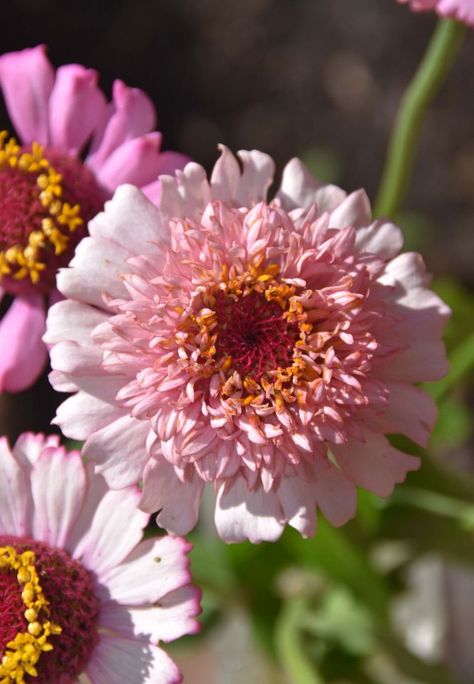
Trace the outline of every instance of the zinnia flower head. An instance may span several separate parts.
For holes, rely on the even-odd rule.
[[[4,684],[72,684],[80,681],[90,684],[169,684],[182,681],[179,670],[157,643],[198,631],[196,617],[199,612],[199,592],[191,586],[187,555],[190,545],[180,537],[164,537],[140,541],[149,516],[137,509],[140,493],[132,486],[119,492],[108,490],[103,478],[84,465],[78,452],[67,452],[58,445],[58,438],[28,433],[21,436],[11,450],[5,437],[0,440],[0,681]]]
[[[156,119],[153,104],[141,90],[131,88],[116,80],[113,87],[113,101],[109,104],[97,84],[98,76],[95,71],[76,64],[63,65],[55,72],[46,56],[44,46],[0,56],[0,85],[8,112],[18,138],[13,137],[6,131],[0,132],[0,303],[4,297],[3,308],[14,297],[0,324],[0,390],[21,391],[34,382],[45,365],[47,351],[41,339],[44,332],[47,302],[57,300],[56,275],[58,267],[67,265],[77,244],[86,233],[87,222],[103,207],[103,203],[122,182],[130,182],[142,187],[155,200],[159,192],[157,178],[160,173],[170,173],[188,160],[177,153],[160,153],[161,134],[153,131]],[[88,152],[85,158],[80,155],[88,144]]]
[[[228,541],[277,539],[287,522],[306,536],[314,534],[316,505],[335,526],[345,522],[355,514],[357,484],[385,497],[419,461],[391,447],[384,433],[402,433],[426,445],[437,413],[431,398],[411,383],[439,378],[446,370],[444,347],[440,339],[449,309],[427,288],[428,278],[420,255],[400,254],[403,238],[398,227],[385,220],[373,221],[367,196],[362,190],[347,195],[339,187],[318,184],[296,158],[285,167],[281,188],[272,202],[265,199],[275,171],[271,158],[258,151],[238,153],[243,168],[225,147],[209,181],[201,166],[191,163],[175,178],[163,176],[160,208],[154,207],[137,188],[123,186],[90,225],[91,236],[82,241],[69,268],[60,272],[59,288],[68,299],[51,308],[46,340],[53,345],[51,381],[57,390],[78,392],[60,406],[56,420],[65,434],[85,441],[84,454],[94,459],[110,486],[117,489],[141,481],[143,488],[141,505],[146,512],[160,511],[157,520],[165,528],[183,535],[195,525],[204,483],[213,483],[217,493],[215,519],[219,535]]]
[[[398,0],[399,3],[408,4],[413,11],[419,12],[434,10],[440,17],[456,19],[474,28],[474,4],[473,0]]]

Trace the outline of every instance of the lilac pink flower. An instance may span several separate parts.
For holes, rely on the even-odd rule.
[[[67,264],[77,244],[86,233],[87,222],[97,213],[119,184],[130,182],[142,187],[155,200],[159,193],[158,175],[182,167],[187,159],[176,153],[160,153],[161,134],[155,131],[156,116],[152,102],[141,90],[127,87],[122,81],[114,81],[112,102],[108,102],[97,84],[98,76],[95,71],[76,64],[64,65],[55,72],[46,56],[44,46],[0,56],[0,85],[8,112],[19,140],[4,131],[0,133],[0,301],[4,315],[0,323],[0,391],[21,391],[33,383],[44,368],[48,351],[42,342],[47,306],[58,299],[55,281],[57,269]]]
[[[200,165],[189,163],[176,178],[161,176],[162,194],[158,209],[136,188],[123,185],[90,225],[90,236],[82,241],[69,268],[61,271],[58,282],[65,299],[50,310],[46,340],[52,346],[52,383],[57,390],[77,393],[60,405],[56,421],[67,436],[85,441],[84,454],[94,460],[110,486],[117,489],[141,482],[141,507],[148,512],[159,511],[157,522],[166,529],[183,535],[195,526],[204,485],[211,482],[217,494],[215,523],[224,541],[276,540],[288,522],[305,536],[314,534],[317,506],[334,525],[342,525],[356,513],[356,484],[385,497],[420,461],[392,447],[385,434],[400,433],[425,446],[437,415],[432,399],[413,383],[438,379],[448,368],[441,336],[449,310],[428,287],[429,279],[420,255],[402,252],[401,229],[385,219],[373,220],[368,198],[362,189],[348,195],[338,187],[317,183],[297,158],[284,168],[281,187],[272,201],[266,199],[275,172],[272,159],[259,151],[239,152],[240,162],[224,147],[209,181]]]

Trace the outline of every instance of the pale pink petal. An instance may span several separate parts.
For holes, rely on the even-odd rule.
[[[77,529],[73,530],[68,547],[71,548],[73,543],[72,553],[73,557],[81,561],[87,567],[96,573],[101,581],[103,575],[120,564],[124,559],[139,543],[142,536],[142,532],[150,517],[136,508],[140,494],[136,488],[127,488],[120,491],[104,491],[98,483],[92,490],[84,504],[83,512],[77,524]],[[86,506],[95,500],[99,500],[96,508],[87,510]],[[98,497],[100,491],[103,496]],[[82,530],[82,537],[78,537]]]
[[[54,83],[54,71],[46,55],[45,45],[5,54],[0,59],[0,85],[2,89],[8,112],[15,129],[23,143],[29,143],[36,141],[42,144],[48,144],[49,140],[48,119],[48,100]]]
[[[118,244],[122,250],[128,250],[128,256],[145,253],[151,244],[159,240],[169,241],[168,228],[164,226],[161,215],[157,209],[144,195],[139,189],[131,185],[123,185],[117,189],[111,201],[106,202],[104,211],[96,216],[89,224],[89,231],[92,236]],[[104,250],[101,259],[111,258]]]
[[[15,443],[14,450],[15,457],[29,475],[31,470],[31,466],[34,465],[42,453],[44,449],[51,447],[55,448],[59,447],[59,435],[51,435],[45,436],[44,434],[27,432],[20,435]]]
[[[127,411],[84,392],[79,392],[64,401],[59,407],[55,418],[51,423],[61,426],[62,431],[72,439],[84,441],[94,432],[103,428],[118,418],[122,416],[126,415]]]
[[[403,236],[399,227],[386,220],[380,219],[365,227],[360,227],[357,232],[356,239],[356,248],[360,251],[369,252],[377,255],[384,259],[391,259],[397,255],[403,245]]]
[[[188,584],[190,579],[188,553],[191,548],[191,544],[181,537],[174,537],[168,535],[160,538],[149,539],[139,544],[121,564],[102,574],[100,579],[101,585],[98,590],[103,600],[112,600],[132,606],[137,606],[156,603],[168,594]]]
[[[197,212],[202,212],[204,208],[211,199],[211,192],[205,170],[199,165],[191,161],[182,171],[177,171],[176,176],[164,176],[160,177],[161,189],[160,210],[165,217],[181,217],[192,216]]]
[[[241,174],[241,170],[236,158],[226,146],[220,144],[218,147],[221,154],[214,166],[210,180],[213,196],[217,199],[226,202],[232,202],[237,193],[237,190]]]
[[[394,359],[377,369],[377,373],[380,378],[402,381],[403,382],[431,382],[439,379],[445,376],[449,369],[449,364],[446,358],[446,351],[444,343],[438,340],[426,340],[422,338],[412,343],[408,349],[399,353]]]
[[[317,181],[311,174],[305,165],[297,158],[293,158],[285,166],[283,172],[281,186],[276,196],[280,199],[284,207],[288,210],[300,207],[306,208],[316,201],[320,211],[332,211],[345,199],[346,193],[341,189],[333,185],[324,185]]]
[[[332,448],[337,461],[343,472],[356,484],[383,497],[390,496],[396,483],[404,482],[407,472],[420,468],[420,459],[401,452],[391,446],[386,438],[382,435],[366,431],[364,434],[365,442],[350,440],[348,444],[343,446],[335,445]]]
[[[238,156],[242,163],[243,168],[234,197],[234,202],[239,206],[250,207],[266,199],[267,192],[273,180],[275,165],[272,158],[268,155],[257,150],[248,151],[242,150],[238,152]]]
[[[49,100],[50,144],[54,147],[72,154],[79,152],[104,115],[106,104],[104,95],[97,86],[98,76],[96,71],[74,64],[61,66],[57,71],[55,83]]]
[[[332,228],[345,228],[349,226],[359,228],[366,225],[371,222],[372,218],[370,202],[364,190],[360,189],[347,196],[331,213],[329,227]]]
[[[185,586],[160,599],[158,605],[134,608],[126,607],[114,602],[105,602],[101,611],[100,622],[101,627],[118,632],[130,638],[135,637],[155,643],[159,641],[169,642],[188,634],[192,634],[200,631],[200,625],[196,618],[200,611],[200,600],[201,592],[193,586]]]
[[[21,297],[16,297],[0,323],[0,391],[18,392],[24,390],[33,384],[38,378],[46,365],[48,354],[42,339],[45,329],[45,314],[43,298],[40,294]]]
[[[156,115],[154,106],[150,98],[141,90],[137,88],[130,88],[120,80],[114,80],[112,93],[113,101],[109,106],[105,125],[101,131],[95,134],[91,147],[92,153],[86,158],[86,164],[97,171],[114,150],[130,139],[144,135],[153,130],[156,124]]]
[[[2,437],[0,441],[0,465],[1,469],[0,486],[0,533],[18,536],[29,535],[31,528],[31,524],[27,515],[30,499],[29,490],[24,470],[11,451],[6,438]]]
[[[381,413],[373,414],[367,417],[367,424],[374,431],[389,434],[401,433],[405,435],[425,448],[428,446],[430,436],[436,422],[437,414],[436,404],[428,394],[417,387],[403,382],[387,381],[386,385],[389,391],[389,402],[387,408]]]
[[[150,430],[148,422],[138,420],[126,415],[103,428],[93,433],[84,444],[83,453],[84,457],[93,459],[97,466],[97,472],[102,473],[109,486],[119,489],[138,482],[141,478],[145,464],[148,458],[145,445],[146,438]]]
[[[143,474],[143,489],[142,498],[139,505],[141,509],[151,514],[159,510],[156,521],[159,526],[174,534],[183,535],[191,531],[195,526],[198,518],[200,504],[204,483],[195,473],[191,481],[183,483],[176,476],[174,468],[163,457],[158,459],[150,459],[146,465]]]
[[[91,659],[87,665],[86,672],[93,684],[147,684],[178,684],[183,680],[177,667],[165,652],[156,646],[147,643],[106,634],[102,634],[98,645],[94,651]]]
[[[125,142],[112,152],[97,171],[97,177],[102,186],[112,191],[121,184],[130,183],[139,186],[145,185],[156,179],[160,170],[159,151],[162,137],[160,133],[154,132]]]
[[[343,525],[355,516],[357,503],[357,495],[355,485],[339,469],[328,461],[321,459],[317,459],[316,466],[316,479],[314,485],[314,490],[316,497],[317,505],[331,524],[337,527]]]
[[[316,531],[316,498],[314,488],[314,482],[308,482],[298,476],[293,477],[286,477],[282,479],[278,493],[284,516],[290,525],[296,529],[305,537],[310,537],[314,535]]]
[[[215,524],[220,537],[227,542],[241,542],[247,539],[253,543],[258,543],[262,541],[275,541],[281,536],[284,526],[282,508],[277,494],[272,491],[266,493],[261,489],[254,491],[249,490],[243,477],[238,477],[231,483],[218,485],[215,515]]]
[[[104,294],[116,298],[125,296],[126,292],[120,276],[126,270],[125,259],[129,257],[129,252],[119,244],[115,244],[112,251],[108,242],[97,237],[85,237],[77,246],[74,257],[70,263],[69,268],[60,270],[57,279],[58,289],[67,297],[104,308]]]
[[[34,538],[61,548],[66,544],[69,531],[79,515],[84,499],[86,488],[86,477],[80,454],[78,451],[67,452],[63,449],[50,447],[43,450],[41,454],[34,464],[31,474],[31,488],[34,506],[33,521],[33,532]]]
[[[47,344],[53,344],[61,342],[65,340],[73,342],[83,347],[91,344],[91,333],[96,326],[108,318],[104,312],[76,301],[66,300],[62,300],[49,308],[47,319],[48,329],[43,338]]]

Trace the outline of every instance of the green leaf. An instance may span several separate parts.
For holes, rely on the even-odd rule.
[[[304,621],[304,628],[319,638],[330,639],[336,642],[352,655],[368,655],[374,648],[374,625],[373,618],[367,610],[360,604],[342,587],[336,587],[326,594],[320,606],[314,612],[309,612]]]
[[[318,530],[315,538],[304,541],[290,530],[287,533],[287,543],[291,546],[295,559],[305,566],[314,568],[324,573],[332,579],[347,587],[355,597],[373,611],[380,614],[385,614],[389,595],[388,587],[384,579],[372,566],[365,552],[353,543],[344,529],[335,529],[320,516],[318,520]]]

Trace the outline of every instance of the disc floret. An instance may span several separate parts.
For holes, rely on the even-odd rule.
[[[34,141],[29,151],[19,146],[14,138],[8,138],[7,131],[1,131],[0,136],[0,173],[9,175],[12,185],[16,182],[25,183],[25,176],[33,185],[34,189],[29,196],[35,207],[14,207],[8,215],[8,206],[18,199],[14,196],[7,197],[3,211],[7,213],[0,234],[0,278],[6,276],[18,280],[28,279],[34,284],[38,283],[47,266],[47,254],[58,256],[64,253],[68,248],[72,234],[84,223],[79,203],[72,205],[63,199],[62,176],[45,156],[43,146]],[[31,224],[26,219],[33,214],[33,220]],[[21,217],[22,209],[25,218],[22,226]]]

